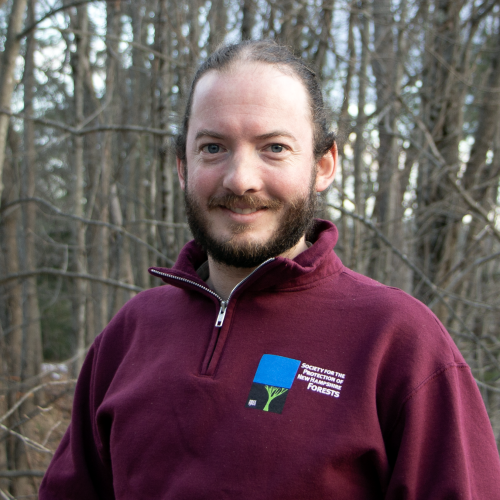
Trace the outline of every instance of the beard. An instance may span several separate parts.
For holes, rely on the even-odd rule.
[[[317,206],[317,196],[315,190],[315,175],[313,175],[307,194],[288,202],[277,199],[265,200],[253,195],[228,195],[209,198],[206,209],[202,207],[196,197],[191,194],[186,185],[185,198],[186,214],[189,226],[195,240],[215,261],[225,265],[241,268],[254,268],[266,260],[284,253],[296,245],[303,235],[307,234],[312,227]],[[231,224],[230,229],[232,236],[225,239],[216,238],[211,232],[207,212],[218,209],[222,206],[226,208],[234,207],[242,203],[251,208],[263,208],[281,214],[278,221],[278,228],[266,242],[239,242],[236,237],[251,229],[252,225],[242,224]]]

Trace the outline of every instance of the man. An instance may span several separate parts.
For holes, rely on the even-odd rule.
[[[423,305],[397,289],[386,287],[346,269],[332,250],[338,234],[331,222],[312,220],[317,195],[333,181],[337,159],[334,138],[328,130],[319,87],[312,72],[284,48],[270,42],[249,42],[222,48],[208,59],[195,75],[177,148],[179,181],[185,193],[188,220],[196,241],[186,244],[173,269],[150,269],[168,284],[139,294],[121,310],[91,347],[77,384],[72,422],[41,485],[40,499],[363,499],[500,499],[500,466],[493,434],[473,376],[453,342],[434,315]]]

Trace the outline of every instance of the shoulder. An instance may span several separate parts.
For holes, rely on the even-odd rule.
[[[100,351],[109,349],[116,351],[125,350],[131,347],[135,342],[144,340],[150,336],[160,335],[168,323],[168,317],[172,310],[181,307],[182,298],[180,296],[183,291],[169,285],[165,285],[143,291],[133,297],[123,305],[96,339]]]
[[[149,318],[154,317],[158,314],[163,313],[177,303],[183,291],[177,288],[167,284],[142,291],[126,302],[110,321],[108,327],[112,327],[117,323],[119,323],[142,320]]]
[[[366,321],[378,327],[379,331],[390,332],[393,341],[402,342],[407,346],[422,342],[426,343],[431,342],[444,343],[443,346],[454,347],[454,343],[448,333],[433,312],[424,304],[407,293],[397,288],[384,285],[372,279],[345,268],[338,281],[338,293],[343,296],[343,300],[349,304],[352,312],[362,313]]]
[[[165,303],[165,301],[174,298],[179,289],[170,285],[166,284],[164,285],[158,286],[141,292],[136,295],[126,302],[120,310],[118,314],[139,313],[146,308],[148,309]]]
[[[361,344],[370,354],[370,359],[377,367],[377,383],[379,393],[396,393],[403,398],[425,381],[451,368],[468,368],[462,355],[450,335],[436,316],[425,304],[399,289],[383,285],[371,279],[349,270],[345,269],[337,282],[347,321],[358,326],[358,334]]]

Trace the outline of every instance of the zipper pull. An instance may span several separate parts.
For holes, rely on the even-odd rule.
[[[221,301],[221,304],[217,319],[215,325],[217,327],[222,327],[224,320],[227,308],[228,301]]]

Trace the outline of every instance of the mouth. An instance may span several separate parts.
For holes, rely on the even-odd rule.
[[[208,210],[219,209],[226,210],[235,214],[242,215],[250,215],[269,210],[276,211],[282,208],[283,204],[280,200],[274,199],[265,199],[252,195],[248,195],[238,196],[229,194],[224,196],[210,198],[208,202]]]
[[[246,208],[242,209],[234,207],[224,207],[235,213],[240,214],[246,215],[257,212],[258,211],[265,207],[259,208]]]

